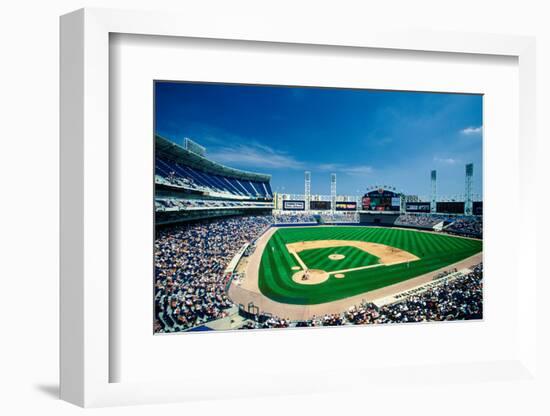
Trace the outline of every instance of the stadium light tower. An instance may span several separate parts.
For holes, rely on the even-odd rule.
[[[434,213],[436,212],[436,190],[437,192],[436,185],[436,181],[437,177],[436,170],[432,170],[431,173],[431,212]]]
[[[336,173],[331,173],[331,209],[333,213],[335,211],[336,203]]]
[[[472,215],[473,211],[472,192],[473,165],[473,162],[465,165],[465,196],[464,200],[465,204],[464,207],[466,215]]]
[[[305,209],[306,211],[310,211],[311,191],[311,172],[309,171],[305,171]]]

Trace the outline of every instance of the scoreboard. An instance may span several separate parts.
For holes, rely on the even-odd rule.
[[[394,192],[382,189],[372,191],[368,192],[363,196],[362,201],[362,209],[369,211],[400,211],[401,201],[401,196]]]
[[[313,210],[330,210],[331,208],[331,202],[329,201],[310,201],[310,209]]]
[[[463,202],[437,202],[436,205],[436,211],[439,213],[460,214],[464,214],[465,203]]]

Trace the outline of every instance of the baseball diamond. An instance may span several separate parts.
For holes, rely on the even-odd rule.
[[[305,250],[297,253],[309,269],[321,269],[330,272],[345,269],[371,265],[375,264],[379,261],[377,257],[367,252],[352,246],[343,246],[339,247],[331,247]]]
[[[319,304],[338,300],[395,284],[458,262],[482,251],[482,242],[478,240],[395,228],[349,227],[281,228],[272,235],[263,252],[259,269],[259,287],[262,294],[275,301],[291,304]],[[298,254],[308,268],[341,274],[345,272],[345,280],[330,276],[325,282],[315,285],[304,285],[293,281],[294,267],[300,266],[297,259],[288,251],[286,245],[290,243],[339,239],[345,245],[347,241],[361,241],[381,244],[411,253],[418,259],[383,265],[379,267],[367,267],[378,263],[378,257],[353,247],[345,246],[333,248],[329,247],[303,251]],[[345,259],[335,262],[327,258],[330,253],[341,253],[346,255]]]

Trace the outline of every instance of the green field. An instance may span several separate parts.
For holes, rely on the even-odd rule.
[[[268,242],[262,255],[259,273],[259,288],[264,295],[276,301],[291,304],[318,304],[346,298],[403,281],[441,268],[464,259],[482,251],[482,241],[402,229],[349,226],[319,227],[283,228],[276,231]],[[344,279],[336,279],[333,275],[325,282],[314,285],[302,285],[293,281],[292,276],[295,271],[291,268],[300,265],[284,246],[289,243],[315,240],[332,240],[365,241],[383,244],[408,251],[421,259],[414,262],[347,272]],[[354,247],[345,246],[340,247],[306,250],[299,253],[300,258],[309,268],[324,270],[328,272],[376,264],[379,259]],[[345,259],[338,261],[328,259],[328,255],[338,253],[346,255]]]
[[[320,269],[328,272],[359,267],[366,266],[378,263],[378,258],[375,256],[355,247],[348,246],[325,248],[305,250],[300,252],[299,256],[309,269]],[[345,256],[345,258],[341,260],[331,260],[328,256],[332,254],[341,254]]]

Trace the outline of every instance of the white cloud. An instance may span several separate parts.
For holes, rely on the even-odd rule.
[[[342,169],[342,173],[343,172],[349,175],[356,176],[362,176],[371,174],[373,172],[373,168],[370,166],[353,166],[349,167],[346,167]]]
[[[318,165],[317,166],[317,170],[324,171],[333,171],[340,170],[342,166],[342,165],[334,163],[323,163]]]
[[[476,136],[481,135],[482,131],[482,126],[475,127],[471,126],[466,128],[465,128],[460,131],[462,135],[469,136]]]
[[[453,165],[459,162],[459,160],[453,158],[447,157],[449,158],[444,158],[436,156],[433,157],[434,162],[442,164]]]
[[[212,150],[208,149],[207,154],[209,158],[218,162],[229,166],[233,166],[237,165],[241,167],[259,169],[263,168],[270,169],[309,170],[316,171],[341,173],[353,176],[363,176],[373,173],[373,167],[365,165],[352,165],[337,163],[317,163],[310,161],[304,161],[296,159],[292,154],[274,148],[265,144],[252,140],[247,140],[242,137],[225,133],[219,136],[210,135],[206,136],[208,142],[218,146],[213,147]],[[219,146],[220,142],[224,144]]]
[[[240,144],[229,147],[225,147],[219,148],[209,154],[209,157],[221,163],[230,164],[236,163],[242,166],[259,167],[263,167],[275,169],[285,168],[286,169],[304,169],[305,165],[291,156],[283,152],[274,149],[268,146],[254,142],[247,144]]]
[[[213,135],[208,134],[210,135],[205,135],[201,137],[200,141],[205,143],[203,144],[205,145],[220,145],[224,144],[224,141],[221,139]]]
[[[356,166],[334,163],[326,163],[312,167],[317,170],[338,173],[343,173],[354,176],[362,176],[370,174],[373,172],[373,168],[371,166],[363,165]]]

